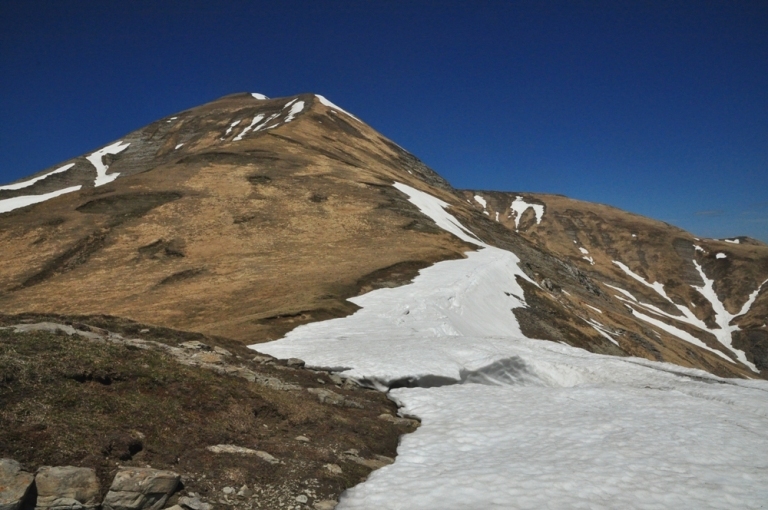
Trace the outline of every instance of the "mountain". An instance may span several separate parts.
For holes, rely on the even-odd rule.
[[[748,238],[700,239],[673,226],[606,206],[547,194],[456,189],[412,155],[321,95],[308,94],[274,99],[243,92],[170,116],[95,150],[0,188],[0,312],[0,371],[0,444],[0,456],[13,453],[32,465],[63,461],[96,467],[104,481],[119,463],[110,452],[147,432],[145,452],[127,462],[184,470],[187,488],[215,502],[217,491],[254,480],[268,508],[337,498],[347,488],[343,508],[444,508],[576,506],[636,506],[646,494],[649,506],[674,503],[682,507],[750,505],[765,496],[762,431],[765,421],[768,370],[768,246]],[[247,459],[223,460],[207,448],[224,443],[264,449],[281,460],[268,469]],[[390,463],[396,446],[399,460],[361,485],[371,470]],[[231,497],[226,504],[249,509],[250,500]],[[67,445],[60,454],[39,444]]]
[[[768,371],[768,299],[759,290],[768,277],[768,246],[749,239],[701,240],[675,227],[608,207],[551,195],[456,190],[412,155],[321,96],[309,94],[269,100],[258,94],[237,94],[164,118],[86,155],[62,163],[18,183],[0,186],[0,245],[7,259],[0,272],[0,305],[6,314],[53,312],[72,315],[112,315],[145,323],[227,337],[250,343],[278,338],[298,324],[347,315],[357,308],[346,299],[381,286],[401,285],[434,262],[463,256],[471,246],[439,229],[391,185],[398,181],[430,193],[450,204],[451,212],[484,242],[516,252],[533,284],[525,284],[527,307],[515,311],[527,336],[568,343],[598,353],[636,356],[704,369],[718,375],[750,377]]]

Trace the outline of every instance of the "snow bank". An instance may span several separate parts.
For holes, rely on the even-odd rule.
[[[251,93],[251,96],[256,99],[259,100],[264,100],[268,99],[268,97],[262,94],[258,93]]]
[[[402,438],[395,463],[373,472],[366,481],[344,493],[338,510],[366,509],[569,508],[759,508],[768,498],[768,384],[764,381],[723,380],[705,372],[641,359],[603,356],[557,343],[524,338],[512,310],[526,306],[520,280],[527,279],[513,253],[484,245],[444,209],[447,203],[398,182],[395,186],[440,227],[482,248],[463,259],[442,262],[421,271],[410,286],[377,290],[350,300],[363,308],[348,317],[300,326],[280,340],[250,347],[281,358],[300,357],[313,367],[331,368],[371,386],[387,389],[404,414],[422,418],[421,428]],[[610,337],[601,323],[591,321],[594,328]]]
[[[107,155],[115,155],[125,150],[131,144],[129,143],[124,144],[120,141],[118,141],[97,151],[86,157],[87,160],[93,165],[97,172],[97,176],[94,182],[94,187],[97,187],[113,181],[121,174],[115,173],[107,175],[108,166],[104,164],[103,157]]]
[[[74,167],[75,163],[70,163],[50,172],[47,173],[29,180],[18,183],[0,186],[0,190],[16,190],[25,188],[31,186],[35,183],[44,179],[51,175],[65,172],[73,167]]]

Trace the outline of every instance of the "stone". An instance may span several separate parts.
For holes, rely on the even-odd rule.
[[[301,435],[296,437],[295,436],[295,440],[301,442],[310,442],[310,440],[308,437]]]
[[[257,455],[257,450],[247,448],[234,445],[228,445],[220,444],[222,445],[209,446],[205,449],[213,453],[239,454],[244,455]]]
[[[180,477],[177,473],[170,471],[158,470],[150,468],[121,468],[116,475],[102,505],[103,510],[159,510],[164,506],[167,500],[176,490],[180,481]]]
[[[227,495],[231,495],[235,494],[236,491],[235,488],[231,487],[224,487],[222,490],[223,493]]]
[[[341,467],[336,464],[325,464],[323,467],[328,471],[333,474],[338,475],[342,474],[342,470]]]
[[[340,376],[336,374],[330,374],[328,377],[333,383],[337,385],[341,385],[344,383],[344,379]]]
[[[390,422],[396,425],[400,425],[411,426],[415,427],[419,425],[419,421],[411,419],[399,417],[396,417],[386,413],[385,413],[378,416],[379,419]]]
[[[187,497],[181,497],[179,500],[179,505],[187,510],[212,510],[212,505],[208,503],[202,501],[196,496],[191,496]]]
[[[100,488],[97,476],[93,469],[70,466],[63,466],[55,467],[45,466],[38,469],[35,478],[35,483],[37,491],[37,497],[36,510],[77,510],[94,509],[99,506]]]
[[[349,399],[332,391],[321,388],[308,388],[307,391],[317,396],[318,400],[322,403],[325,403],[342,407],[363,408],[363,405],[356,401],[351,399]]]
[[[314,510],[334,510],[338,504],[338,502],[333,500],[323,500],[314,503]]]
[[[295,498],[295,499],[298,503],[302,503],[303,504],[308,502],[308,497],[305,495],[300,495]]]
[[[256,455],[262,459],[270,463],[271,464],[278,464],[280,461],[270,454],[266,452],[262,451],[257,451]]]
[[[199,350],[210,351],[211,347],[204,343],[199,341],[193,340],[195,341],[189,341],[178,344],[181,347],[192,350]]]
[[[243,485],[240,489],[237,494],[240,497],[248,499],[249,497],[250,499],[253,494],[253,492],[247,485]]]
[[[214,346],[213,350],[217,353],[224,356],[232,356],[232,353],[226,349],[218,346]]]
[[[300,368],[305,366],[305,362],[303,360],[296,358],[290,358],[286,360],[286,365],[290,367]]]
[[[32,473],[23,471],[20,464],[14,460],[10,459],[0,459],[0,510],[17,510],[21,508],[28,496],[35,477]]]

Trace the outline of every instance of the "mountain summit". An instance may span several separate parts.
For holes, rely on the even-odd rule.
[[[763,285],[768,277],[768,247],[751,239],[701,240],[675,227],[608,207],[551,195],[456,190],[412,155],[324,97],[310,94],[274,99],[243,92],[157,121],[90,153],[62,163],[19,182],[0,187],[0,245],[6,258],[0,273],[0,305],[6,314],[47,313],[118,316],[141,322],[223,336],[250,343],[276,339],[299,324],[351,314],[357,307],[346,300],[371,289],[405,284],[423,268],[441,260],[463,257],[474,246],[444,231],[409,202],[393,183],[402,183],[427,192],[449,204],[452,214],[483,242],[516,252],[530,281],[523,282],[526,306],[512,310],[528,337],[562,342],[599,353],[636,356],[703,369],[722,376],[768,375],[768,299]]]

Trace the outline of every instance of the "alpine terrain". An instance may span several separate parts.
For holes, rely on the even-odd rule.
[[[94,468],[104,496],[119,469],[150,466],[179,473],[183,485],[159,506],[263,508],[391,509],[540,508],[762,508],[768,495],[768,246],[750,238],[703,239],[670,225],[605,206],[547,194],[456,189],[404,149],[318,94],[273,99],[243,92],[159,120],[98,149],[0,188],[0,456],[19,461],[29,472],[54,464]]]

